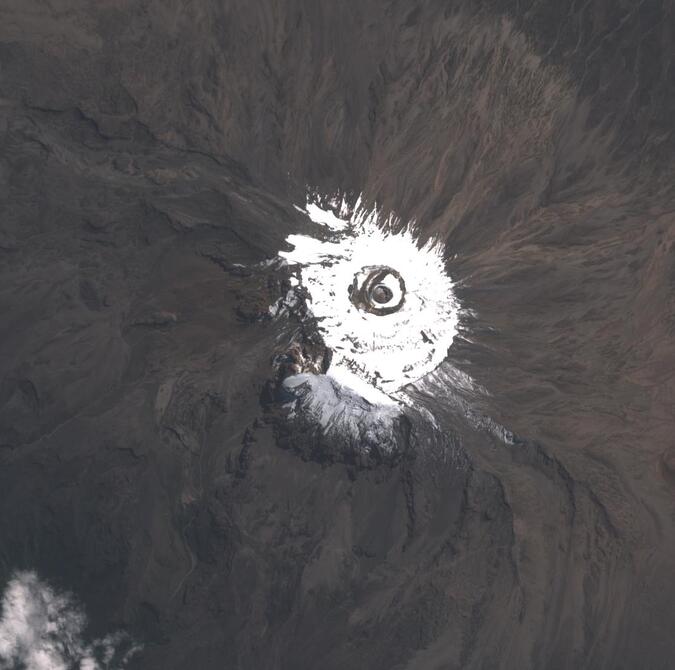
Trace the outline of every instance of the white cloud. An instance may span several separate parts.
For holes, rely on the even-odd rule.
[[[0,669],[5,670],[108,670],[124,668],[130,659],[140,648],[132,644],[130,639],[125,633],[117,633],[86,643],[84,635],[87,625],[87,618],[82,608],[71,594],[58,592],[43,581],[33,572],[17,572],[7,584],[2,601],[2,616],[0,620]]]

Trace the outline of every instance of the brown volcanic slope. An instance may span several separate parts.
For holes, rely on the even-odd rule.
[[[31,568],[85,600],[95,633],[125,626],[145,645],[139,668],[335,669],[568,668],[671,668],[675,665],[675,373],[674,14],[672,2],[485,0],[411,2],[302,0],[1,1],[0,22],[0,584],[16,569]],[[280,437],[261,402],[280,325],[259,317],[282,290],[282,276],[238,268],[275,256],[286,235],[309,226],[296,209],[306,185],[364,193],[448,241],[451,271],[467,314],[449,360],[485,391],[469,392],[442,378],[426,403],[448,433],[445,446],[430,446],[413,420],[412,448],[394,463],[331,457],[331,444],[317,452],[312,431]]]

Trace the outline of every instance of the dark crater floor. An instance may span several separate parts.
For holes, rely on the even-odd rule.
[[[672,1],[504,1],[164,0],[0,0],[0,590],[16,570],[30,569],[85,603],[93,635],[124,628],[145,647],[131,665],[148,670],[250,670],[669,669],[675,667],[675,69]],[[299,338],[297,321],[270,318],[268,307],[285,294],[287,277],[272,262],[288,234],[309,231],[312,224],[297,209],[308,185],[326,193],[360,193],[445,241],[463,308],[462,329],[443,368],[414,397],[420,410],[406,409],[380,441],[368,418],[346,440],[302,418],[284,422],[273,359]]]

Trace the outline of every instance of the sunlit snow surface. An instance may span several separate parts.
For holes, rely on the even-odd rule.
[[[286,239],[294,248],[279,255],[290,263],[299,267],[299,280],[311,296],[309,307],[316,318],[326,345],[333,351],[333,361],[327,374],[372,402],[384,404],[405,385],[416,381],[435,369],[444,360],[457,332],[458,306],[453,290],[453,283],[445,271],[444,244],[432,240],[421,247],[409,226],[399,233],[390,232],[397,222],[391,218],[379,222],[378,212],[363,209],[358,201],[353,210],[344,203],[330,210],[310,201],[304,210],[314,222],[320,225],[316,236],[292,235]],[[349,288],[364,268],[384,265],[399,273],[405,284],[404,300],[397,312],[382,315],[359,309],[350,298]]]

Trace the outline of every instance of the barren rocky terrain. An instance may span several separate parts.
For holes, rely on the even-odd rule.
[[[671,0],[517,0],[335,1],[321,0],[0,0],[0,589],[17,570],[30,570],[82,600],[93,636],[124,629],[144,647],[129,666],[151,670],[345,670],[557,669],[666,670],[675,666],[675,36],[675,8]],[[325,436],[310,422],[287,422],[271,387],[279,342],[298,325],[269,318],[268,307],[284,293],[286,276],[273,262],[289,234],[308,231],[312,224],[294,205],[303,205],[307,186],[324,193],[360,194],[445,242],[463,311],[460,335],[424,393],[411,388],[410,396],[438,420],[438,428],[414,411],[398,425],[391,457],[369,446]]]

